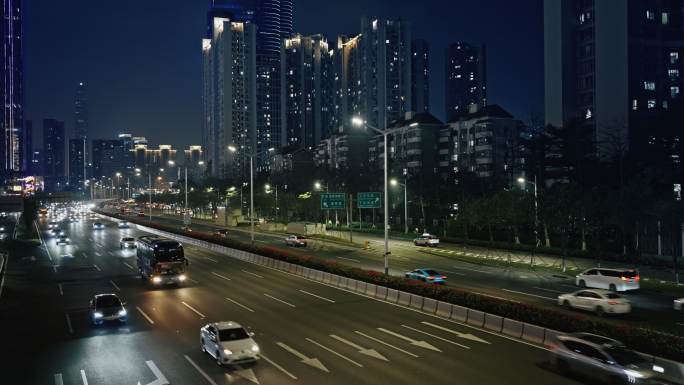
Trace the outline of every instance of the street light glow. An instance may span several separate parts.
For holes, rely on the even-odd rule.
[[[169,166],[173,166],[175,165],[175,161],[171,160],[169,160],[168,163]]]
[[[415,122],[413,123],[412,123],[408,126],[411,127],[415,127],[419,125],[419,123]]]
[[[265,187],[266,190],[270,190],[271,189],[271,185],[270,184],[266,184]]]
[[[525,178],[521,177],[520,176],[517,180],[518,183],[524,184],[526,182]]]
[[[322,186],[320,182],[315,182],[314,185],[315,189],[320,190]]]
[[[391,179],[390,181],[390,185],[395,186],[397,186],[398,185],[398,181],[395,179]]]
[[[230,145],[229,147],[228,145],[228,150],[231,152],[235,153],[237,150],[238,149],[234,146]]]
[[[357,116],[354,116],[351,121],[353,126],[360,127],[364,125],[364,121],[361,117]]]

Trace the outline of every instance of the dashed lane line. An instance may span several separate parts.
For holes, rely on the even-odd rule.
[[[231,279],[227,277],[222,275],[215,272],[212,272],[213,275],[225,280],[230,281],[231,281]]]
[[[538,287],[532,287],[535,289],[548,292],[556,293],[560,294],[565,292],[549,289]]]
[[[259,356],[269,363],[294,380],[297,380],[297,377],[291,373],[275,362],[270,359],[262,353],[260,353]]]
[[[317,298],[331,303],[335,303],[335,301],[318,295],[311,293],[307,291],[299,289],[301,290],[298,291],[303,293]]]
[[[417,355],[402,349],[388,343],[379,339],[366,334],[359,331],[355,331],[355,333],[386,346],[401,352],[415,358],[416,358],[420,357]]]
[[[58,283],[58,289],[61,296],[65,295],[64,294],[63,291],[63,287],[61,283]]]
[[[122,291],[121,290],[117,284],[112,280],[109,281],[114,288],[118,291]]]
[[[265,278],[262,276],[257,274],[246,270],[242,270],[244,273],[249,274],[256,277],[261,278]]]
[[[202,319],[206,318],[205,315],[200,312],[194,308],[190,305],[183,301],[181,301],[182,304],[192,311],[199,315]]]
[[[137,305],[136,308],[140,314],[144,316],[150,324],[154,325],[154,321],[139,307]]]
[[[54,375],[54,384],[57,385],[63,385],[63,378],[61,373],[57,373],[55,374]]]
[[[96,264],[93,264],[93,266],[96,270],[100,272],[102,271],[100,267]]]
[[[68,313],[65,313],[65,317],[69,333],[72,334],[73,334],[73,330],[71,321],[70,317]]]
[[[200,373],[209,384],[213,385],[217,385],[206,372],[203,371],[189,356],[185,355],[184,354],[185,359]]]
[[[240,307],[253,313],[255,312],[254,310],[232,299],[227,297],[223,297],[227,300]]]
[[[285,301],[272,296],[268,294],[264,293],[263,295],[274,300],[289,306],[293,308],[297,308],[296,307],[295,305]]]
[[[82,368],[80,371],[81,377],[83,384],[84,385],[88,385],[88,381],[84,370]]]
[[[126,262],[124,262],[122,263],[130,269],[133,270],[135,270],[133,266],[132,266]]]
[[[339,256],[335,258],[339,259],[349,261],[357,263],[361,263],[360,260],[356,259],[349,258],[343,257],[339,257]]]
[[[523,292],[513,290],[505,289],[500,289],[503,291],[517,294],[529,296],[538,298],[543,299],[555,301],[558,299],[554,298],[548,297],[534,294]]]

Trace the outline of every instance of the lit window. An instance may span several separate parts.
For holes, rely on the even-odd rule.
[[[647,108],[650,109],[651,109],[655,108],[656,104],[656,100],[652,99],[649,99],[647,103]]]
[[[661,16],[661,20],[663,25],[664,25],[668,24],[669,20],[669,14],[667,12],[663,12]]]
[[[670,88],[671,98],[676,98],[678,95],[680,91],[679,86],[671,86]]]
[[[669,77],[672,78],[678,78],[679,76],[679,70],[677,69],[669,69],[668,72]]]
[[[592,118],[593,114],[592,115],[592,111],[591,109],[587,109],[585,116],[585,120],[586,119],[588,120]]]
[[[632,103],[632,108],[635,112],[638,108],[638,103],[637,99],[634,99]]]
[[[670,62],[671,64],[675,64],[678,60],[679,59],[679,55],[678,52],[670,52]]]
[[[645,81],[644,84],[644,89],[650,91],[654,91],[655,89],[655,82],[651,81]]]
[[[653,20],[655,19],[655,15],[654,11],[650,10],[647,10],[646,13],[646,18],[649,20]]]

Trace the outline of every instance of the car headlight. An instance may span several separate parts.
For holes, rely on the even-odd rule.
[[[224,349],[223,352],[226,355],[232,355],[232,351],[231,351],[228,349]]]
[[[182,274],[178,277],[179,281],[185,281],[187,279],[186,275]]]
[[[158,276],[156,276],[152,278],[152,281],[155,283],[160,283],[162,282],[162,278]]]
[[[127,311],[125,309],[121,309],[118,313],[119,316],[122,317],[126,316],[127,315]]]
[[[252,346],[251,349],[254,352],[259,352],[259,349],[258,344],[257,346],[256,344]]]
[[[635,378],[643,378],[644,376],[643,374],[637,371],[626,369],[625,368],[624,372],[628,377]]]
[[[658,365],[653,365],[652,370],[659,373],[663,373],[665,372],[664,368]]]
[[[103,316],[103,314],[99,312],[95,312],[94,314],[94,318],[102,318]]]

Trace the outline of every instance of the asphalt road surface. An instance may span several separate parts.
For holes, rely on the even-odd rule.
[[[40,224],[45,247],[13,246],[0,303],[0,339],[3,343],[3,358],[0,362],[2,384],[53,384],[57,385],[154,384],[429,384],[574,384],[575,380],[562,377],[546,367],[547,352],[541,348],[382,302],[281,272],[243,262],[202,249],[186,246],[186,254],[190,261],[188,282],[180,287],[150,288],[138,277],[134,250],[119,250],[121,236],[139,236],[144,233],[134,228],[120,231],[114,222],[104,220],[105,230],[93,230],[91,221],[63,225],[73,242],[68,246],[56,246]],[[199,330],[204,324],[219,320],[235,320],[256,333],[255,339],[261,348],[261,359],[255,364],[233,367],[220,367],[199,349]],[[94,294],[114,292],[127,302],[129,322],[95,327],[87,320],[88,301]]]

